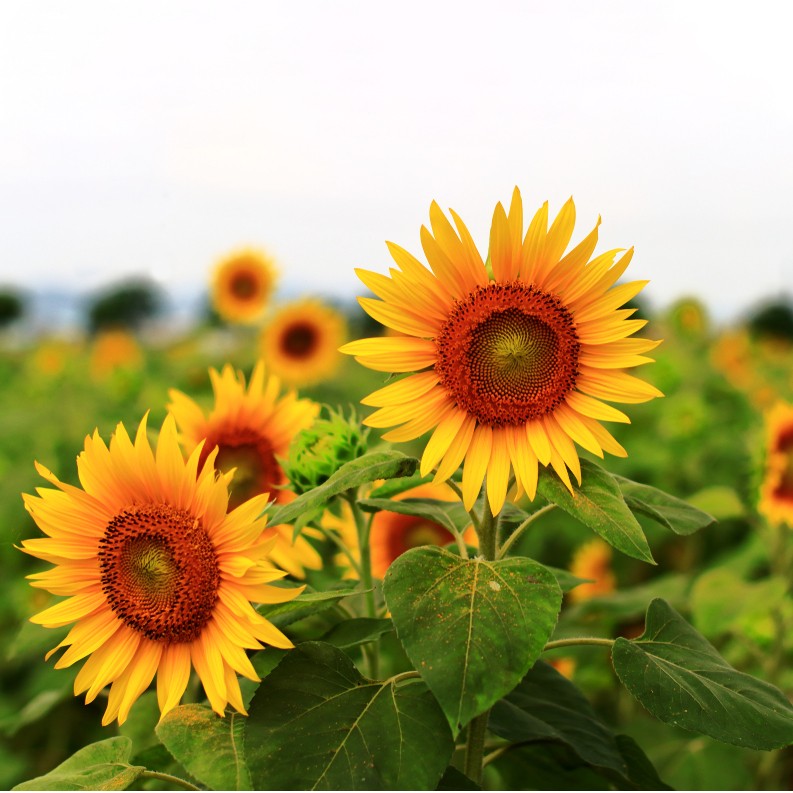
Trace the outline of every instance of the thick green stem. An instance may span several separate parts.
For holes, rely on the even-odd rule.
[[[141,773],[140,779],[156,779],[162,781],[168,782],[182,789],[194,791],[202,790],[200,788],[195,786],[191,783],[181,778],[160,772],[147,770]]]
[[[367,591],[365,595],[366,599],[367,617],[376,618],[376,606],[374,597],[370,542],[371,516],[367,519],[357,502],[357,489],[347,491],[346,497],[351,507],[355,522],[358,538],[360,553],[360,569],[361,581]],[[369,674],[372,679],[377,679],[379,675],[379,642],[374,643],[365,645],[363,649],[367,659],[369,668]]]
[[[467,776],[478,785],[481,785],[484,766],[483,762],[486,733],[490,713],[490,708],[469,723],[464,764],[464,771]],[[492,513],[486,493],[483,487],[485,493],[483,511],[481,520],[476,528],[479,540],[479,553],[486,561],[494,561],[496,557],[496,539],[498,531],[499,516]]]

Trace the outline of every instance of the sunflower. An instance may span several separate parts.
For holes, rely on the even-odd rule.
[[[122,329],[109,329],[98,333],[92,347],[90,357],[90,366],[92,377],[97,380],[105,379],[118,369],[133,371],[141,369],[143,362],[143,353],[139,344],[132,334]]]
[[[276,274],[273,260],[262,252],[249,249],[245,249],[229,255],[216,266],[212,283],[212,303],[219,316],[228,322],[241,323],[254,323],[261,317],[272,292]]]
[[[550,465],[572,491],[568,468],[580,483],[580,462],[574,442],[596,455],[627,453],[600,422],[604,420],[627,422],[629,417],[606,402],[641,403],[661,394],[656,388],[621,370],[651,361],[643,355],[660,342],[629,338],[647,322],[630,318],[634,309],[619,309],[643,288],[645,280],[614,286],[632,259],[632,248],[617,259],[618,250],[608,251],[589,261],[597,242],[599,222],[582,242],[563,256],[573,231],[575,209],[571,198],[547,230],[547,203],[536,213],[524,238],[522,201],[516,187],[508,215],[500,203],[495,208],[490,235],[490,255],[486,265],[461,219],[452,211],[457,231],[434,202],[430,209],[431,232],[422,226],[421,240],[431,271],[398,245],[387,244],[398,267],[389,277],[358,269],[359,278],[381,299],[358,298],[367,314],[402,335],[358,340],[341,348],[365,366],[382,372],[414,373],[367,396],[362,403],[380,408],[364,422],[378,428],[402,425],[382,436],[389,441],[410,441],[433,429],[420,463],[423,475],[437,467],[435,482],[447,480],[465,460],[462,485],[465,507],[472,508],[487,473],[487,495],[494,514],[503,507],[512,468],[516,477],[518,495],[525,491],[531,499],[535,497],[539,464]]]
[[[186,461],[179,448],[175,422],[169,415],[164,422],[155,451],[148,442],[145,417],[140,423],[134,443],[120,423],[107,447],[97,432],[87,438],[76,463],[82,488],[60,482],[54,474],[37,463],[37,471],[58,489],[40,488],[37,496],[23,495],[27,509],[46,537],[23,541],[21,550],[56,566],[29,576],[34,586],[68,598],[35,615],[30,621],[53,628],[75,623],[64,640],[46,656],[68,646],[54,667],[63,668],[88,657],[75,679],[75,695],[85,692],[88,704],[108,685],[112,683],[102,724],[125,721],[132,705],[157,674],[157,696],[163,714],[179,703],[194,665],[213,710],[222,716],[227,704],[245,713],[236,673],[259,680],[244,650],[262,647],[264,643],[281,648],[291,648],[291,641],[255,611],[249,602],[277,603],[293,599],[301,589],[275,587],[269,583],[285,575],[265,560],[272,546],[260,514],[267,500],[262,495],[227,513],[229,476],[215,473],[213,451],[200,466],[201,449],[197,447]]]
[[[337,348],[345,341],[346,327],[344,318],[336,311],[317,299],[304,299],[287,305],[279,310],[261,334],[261,345],[262,353],[273,372],[292,385],[298,386],[311,384],[330,377],[335,371],[341,359]]]
[[[615,591],[616,579],[611,568],[612,552],[611,546],[599,538],[595,538],[579,547],[575,553],[570,568],[572,574],[580,578],[593,579],[593,583],[582,584],[571,590],[569,596],[571,602],[579,602]]]
[[[393,561],[409,549],[426,545],[445,545],[455,543],[455,537],[443,526],[425,518],[381,510],[373,516],[370,534],[370,547],[372,570],[374,576],[382,579]],[[336,531],[351,553],[356,562],[360,562],[360,553],[354,519],[349,505],[341,503],[342,515],[338,518],[328,511],[322,522],[326,528]],[[444,501],[456,501],[457,497],[447,485],[426,484],[415,487],[396,496],[395,501],[413,498],[434,499]],[[339,554],[335,560],[345,571],[345,577],[355,577],[352,568],[344,554]],[[464,538],[469,545],[476,545],[478,541],[474,527],[470,526],[464,533]]]
[[[766,454],[765,471],[761,488],[758,509],[770,522],[776,525],[783,523],[793,526],[793,405],[779,401],[773,408],[766,413],[765,421],[766,435]]]
[[[319,411],[319,405],[307,399],[298,399],[293,391],[279,398],[280,382],[277,376],[266,376],[264,364],[260,359],[254,368],[247,390],[244,375],[227,364],[220,373],[210,368],[209,372],[215,398],[214,407],[208,415],[188,396],[174,389],[169,392],[171,399],[168,408],[175,418],[185,444],[190,451],[203,443],[199,459],[202,464],[210,453],[217,454],[215,466],[225,473],[235,468],[235,476],[231,485],[230,506],[235,507],[256,495],[269,494],[270,498],[284,504],[295,496],[283,488],[286,478],[277,457],[286,457],[291,442],[295,435],[312,424]],[[304,577],[304,568],[319,569],[323,561],[316,550],[302,535],[292,544],[292,528],[285,526],[268,527],[268,532],[276,538],[276,543],[269,555],[279,566],[298,577]]]

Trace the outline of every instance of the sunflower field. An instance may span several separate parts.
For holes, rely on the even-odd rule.
[[[275,299],[279,263],[258,249],[234,250],[207,273],[207,310],[188,325],[171,326],[144,288],[114,295],[67,333],[32,331],[10,284],[0,305],[0,508],[4,525],[0,726],[0,786],[16,790],[551,789],[568,790],[789,789],[793,780],[793,542],[793,310],[783,300],[721,325],[694,296],[655,310],[650,282],[633,279],[633,249],[601,250],[598,223],[577,217],[572,199],[558,208],[527,206],[518,189],[493,212],[488,239],[475,240],[461,217],[432,203],[427,226],[359,274],[360,298],[335,303],[313,293],[291,301]]]

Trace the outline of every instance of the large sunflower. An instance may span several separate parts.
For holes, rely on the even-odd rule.
[[[766,415],[766,451],[765,470],[760,492],[759,511],[772,523],[776,525],[783,523],[793,526],[793,405],[779,401]]]
[[[330,377],[338,366],[340,359],[338,348],[345,341],[346,329],[344,318],[331,307],[316,299],[304,299],[284,306],[277,312],[261,334],[261,349],[271,371],[290,384],[297,386],[308,385]]]
[[[602,420],[629,422],[629,417],[606,402],[641,403],[661,394],[656,388],[620,370],[650,361],[644,354],[660,342],[628,338],[646,323],[632,318],[633,309],[619,309],[645,286],[645,280],[614,286],[632,258],[632,248],[617,259],[618,250],[608,251],[589,261],[597,242],[599,222],[582,242],[564,255],[573,230],[576,210],[570,198],[549,228],[547,203],[535,214],[524,237],[522,200],[516,187],[508,214],[499,202],[493,216],[488,264],[484,262],[464,224],[452,210],[456,231],[434,201],[430,209],[431,232],[422,226],[421,240],[431,271],[398,245],[387,244],[399,269],[391,269],[391,277],[359,269],[358,276],[380,299],[358,298],[369,315],[403,335],[359,340],[341,348],[365,366],[379,371],[415,373],[370,394],[362,403],[380,408],[364,422],[373,427],[402,426],[383,435],[386,440],[407,441],[433,430],[420,462],[422,474],[437,467],[436,481],[445,481],[465,461],[462,484],[465,507],[472,508],[487,473],[487,494],[493,512],[503,507],[512,468],[520,491],[535,497],[539,464],[550,465],[572,490],[568,467],[580,483],[580,462],[573,442],[601,457],[604,451],[623,457],[627,452],[601,424]]]
[[[273,261],[263,252],[250,249],[245,249],[229,255],[216,266],[213,276],[211,293],[213,307],[222,318],[230,322],[241,323],[252,323],[260,319],[272,293],[276,273]]]
[[[178,446],[175,421],[170,416],[164,421],[155,452],[148,442],[145,419],[140,423],[134,443],[120,423],[107,447],[97,432],[86,438],[84,450],[76,459],[82,489],[60,482],[54,474],[37,463],[37,471],[58,489],[40,488],[37,496],[24,495],[26,508],[47,537],[23,541],[23,551],[55,565],[52,569],[29,576],[34,586],[68,598],[30,618],[32,622],[53,628],[75,623],[66,637],[47,657],[62,647],[69,647],[54,666],[61,669],[87,657],[75,680],[75,695],[85,692],[89,703],[108,685],[112,683],[103,724],[126,719],[131,706],[157,674],[157,697],[163,714],[179,703],[194,665],[213,710],[222,716],[227,704],[245,713],[236,673],[259,680],[244,650],[264,646],[291,647],[291,641],[253,609],[249,601],[275,603],[293,599],[301,590],[275,587],[269,583],[285,575],[265,560],[274,542],[265,534],[265,521],[259,517],[267,498],[257,497],[227,513],[229,477],[215,473],[213,452],[200,466],[201,448],[196,448],[186,462]]]
[[[266,376],[263,362],[259,361],[254,368],[247,390],[244,376],[227,364],[220,373],[213,369],[209,370],[215,398],[214,407],[208,415],[188,396],[174,389],[170,391],[171,402],[168,408],[175,418],[185,444],[191,450],[201,444],[200,463],[216,450],[216,467],[223,473],[236,468],[230,495],[230,503],[233,508],[255,495],[269,494],[270,498],[283,503],[294,498],[293,494],[283,488],[287,480],[276,457],[286,457],[292,440],[297,433],[311,425],[319,411],[319,405],[307,399],[298,399],[294,391],[279,397],[280,382],[277,376]],[[269,555],[277,564],[295,576],[304,577],[304,567],[318,569],[323,564],[320,555],[303,536],[292,543],[292,526],[274,526],[267,531],[277,539]]]

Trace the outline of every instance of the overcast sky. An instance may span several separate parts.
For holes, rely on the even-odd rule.
[[[766,2],[430,2],[123,2],[6,2],[0,8],[0,281],[32,288],[65,288],[81,292],[137,272],[152,275],[170,290],[200,291],[217,257],[244,244],[264,247],[278,259],[284,289],[347,296],[362,292],[353,267],[387,271],[386,238],[420,255],[419,232],[432,198],[462,214],[484,251],[493,206],[518,184],[530,209],[548,199],[554,212],[571,193],[579,207],[575,241],[602,215],[601,248],[636,246],[632,276],[652,279],[645,293],[659,307],[683,294],[699,294],[719,315],[733,314],[753,299],[787,290],[793,271],[793,90],[793,2]]]

